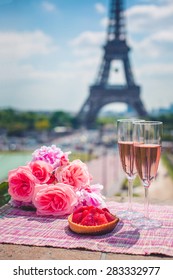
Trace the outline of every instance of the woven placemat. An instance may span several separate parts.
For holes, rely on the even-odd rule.
[[[150,205],[150,217],[162,221],[162,227],[150,230],[139,229],[132,226],[130,222],[123,220],[120,221],[112,232],[102,235],[93,236],[89,235],[79,235],[72,232],[68,226],[67,218],[61,218],[37,216],[34,211],[28,211],[11,207],[9,204],[0,209],[0,243],[5,243],[29,245],[40,246],[49,246],[63,248],[83,248],[95,251],[118,253],[147,255],[152,254],[162,254],[170,256],[173,256],[173,207],[171,206]],[[106,204],[112,213],[116,213],[127,208],[127,204],[110,201]],[[139,212],[143,212],[143,205],[135,203],[132,208]]]

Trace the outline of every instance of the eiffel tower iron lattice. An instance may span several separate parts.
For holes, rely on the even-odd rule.
[[[129,58],[129,53],[130,49],[126,42],[125,20],[124,13],[123,0],[111,0],[110,6],[109,19],[106,43],[104,47],[104,53],[102,61],[97,78],[95,84],[90,87],[90,92],[89,96],[83,105],[80,111],[77,116],[80,123],[87,127],[92,127],[100,110],[106,105],[112,103],[121,102],[125,103],[129,106],[134,109],[139,116],[146,116],[147,113],[143,104],[140,97],[140,86],[136,85],[134,79],[132,70]],[[119,61],[123,66],[124,72],[125,84],[121,85],[114,84],[110,84],[110,72],[114,67],[113,66],[115,61]],[[114,72],[116,76],[117,67]]]

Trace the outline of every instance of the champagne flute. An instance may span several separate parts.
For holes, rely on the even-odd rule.
[[[143,184],[145,192],[144,212],[145,218],[135,221],[135,226],[139,228],[146,229],[155,228],[161,226],[161,224],[158,220],[154,220],[149,218],[149,201],[148,194],[151,183],[155,178],[157,173],[160,158],[161,154],[161,148],[162,126],[162,122],[158,121],[147,121],[143,122],[135,122],[134,125],[133,135],[134,145],[135,163],[138,174]]]
[[[133,137],[133,123],[138,120],[132,119],[121,119],[117,121],[118,146],[119,152],[119,153],[122,166],[123,170],[125,173],[128,180],[128,209],[123,211],[119,211],[118,215],[120,218],[124,218],[128,220],[141,217],[141,214],[132,210],[133,185],[133,183],[137,173],[135,166],[134,154]]]

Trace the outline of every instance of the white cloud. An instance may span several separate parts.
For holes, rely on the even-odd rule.
[[[2,93],[0,97],[1,102],[1,106],[10,106],[18,108],[37,110],[43,109],[54,110],[61,109],[73,111],[73,110],[77,112],[82,104],[87,93],[89,84],[94,80],[93,72],[94,72],[92,61],[90,63],[86,61],[82,63],[82,61],[76,61],[75,63],[71,63],[68,61],[58,67],[54,70],[47,70],[46,68],[36,69],[32,64],[18,65],[19,64],[6,65],[2,72],[0,68],[0,86]],[[4,82],[6,85],[2,91],[2,86]]]
[[[35,60],[35,58],[42,57],[42,58],[56,51],[58,48],[53,42],[52,38],[42,32],[38,30],[33,32],[0,32],[0,62],[1,60],[0,69],[0,80],[6,82],[10,82],[20,80],[35,80],[39,78],[40,72],[34,68],[33,63]],[[49,72],[47,77],[49,80],[50,74]],[[41,72],[42,78],[45,78],[42,73]],[[29,61],[29,63],[25,61]]]
[[[101,22],[101,26],[105,27],[104,28],[108,26],[109,21],[108,17],[104,17],[103,19],[102,17],[100,24]]]
[[[96,57],[94,56],[99,54],[105,38],[105,32],[99,32],[85,31],[78,36],[72,40],[71,40],[70,44],[73,48],[73,52],[76,56],[80,56],[87,57],[90,61],[90,58],[94,58]]]
[[[29,58],[30,56],[37,55],[45,55],[50,53],[56,50],[57,48],[58,47],[53,44],[53,41],[51,37],[45,34],[41,31],[37,30],[38,31],[30,32],[0,32],[0,56],[1,60],[19,60]]]
[[[156,32],[148,36],[146,36],[139,40],[133,40],[133,38],[131,36],[129,42],[130,42],[130,46],[132,46],[134,53],[139,54],[140,57],[142,55],[140,54],[145,54],[146,58],[163,58],[171,54],[173,46],[172,47],[173,41],[173,27],[172,29],[163,31],[163,30]]]
[[[173,1],[164,1],[164,3],[157,5],[152,4],[148,5],[137,5],[130,8],[126,11],[127,17],[127,27],[129,35],[129,39],[130,45],[134,48],[135,52],[139,54],[139,57],[143,52],[147,58],[162,58],[160,57],[171,55],[171,50],[173,47]]]
[[[57,10],[56,6],[52,3],[47,1],[43,1],[45,2],[42,2],[42,6],[43,10],[47,11],[48,12],[53,12]]]
[[[163,30],[165,31],[161,30],[160,32],[155,33],[152,37],[153,40],[157,42],[158,42],[162,43],[160,42],[172,43],[173,41],[173,29],[172,27],[168,30]]]
[[[172,0],[162,0],[154,1],[148,2],[148,5],[140,4],[133,6],[126,11],[127,18],[128,42],[132,48],[133,52],[132,58],[135,62],[135,67],[132,69],[135,74],[137,82],[142,86],[142,96],[144,99],[148,109],[154,107],[167,106],[172,98],[172,91],[173,83],[172,85],[173,65],[172,63],[173,59],[173,55],[172,51],[173,47],[173,4]],[[140,1],[144,3],[148,1]]]
[[[173,1],[171,0],[152,0],[152,4],[154,4],[154,3],[158,5],[161,4],[163,4],[164,5],[169,3]],[[151,0],[138,0],[139,3],[142,3],[151,4]]]
[[[145,77],[150,77],[165,76],[172,75],[173,71],[173,66],[172,64],[164,63],[158,62],[160,63],[145,63],[147,64],[140,66],[142,67],[138,67],[137,75],[139,75],[139,77],[143,77],[145,74]]]
[[[95,6],[96,11],[100,14],[104,14],[106,11],[106,7],[101,3],[96,3]]]
[[[80,47],[87,46],[97,46],[103,41],[104,33],[102,32],[98,32],[86,31],[82,33],[77,37],[72,40],[71,43],[72,46],[82,46]]]
[[[165,25],[173,23],[173,3],[171,2],[166,3],[168,4],[158,6],[154,5],[137,5],[130,8],[126,11],[126,14],[128,18],[128,26],[130,30],[130,32],[135,33],[148,32],[148,33],[154,30],[164,29]]]
[[[72,42],[74,50],[79,50],[88,40],[88,44],[85,50],[86,52],[84,56],[69,60],[63,60],[58,65],[54,65],[54,69],[47,68],[47,63],[44,56],[52,55],[58,48],[53,42],[52,38],[41,31],[35,31],[33,32],[0,32],[0,58],[1,62],[0,67],[0,85],[6,85],[1,96],[1,105],[6,106],[21,107],[26,109],[51,108],[62,108],[71,110],[71,101],[69,104],[69,96],[74,95],[76,100],[73,109],[77,111],[82,104],[84,98],[87,93],[89,84],[94,80],[96,70],[94,66],[98,65],[99,56],[91,54],[93,45],[96,51],[100,52],[100,48],[99,44],[101,35],[88,32],[76,38]],[[42,66],[40,68],[37,59],[41,59]],[[40,100],[40,92],[42,97]],[[33,105],[33,100],[35,101]]]

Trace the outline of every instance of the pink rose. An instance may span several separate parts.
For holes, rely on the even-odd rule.
[[[68,156],[70,153],[71,152],[67,152],[65,153],[64,153],[60,159],[60,164],[59,162],[60,166],[65,166],[69,164],[69,161]]]
[[[32,155],[32,161],[36,161],[39,160],[44,161],[51,164],[54,167],[52,168],[56,168],[64,164],[66,165],[69,161],[68,156],[70,153],[71,152],[67,152],[65,153],[59,148],[54,145],[50,146],[43,146],[39,149],[36,149]]]
[[[52,174],[53,170],[53,169],[52,165],[43,161],[39,160],[37,161],[33,162],[32,161],[29,165],[32,171],[32,174],[37,178],[40,183],[46,183],[50,178]]]
[[[19,201],[27,202],[31,202],[35,184],[38,182],[34,175],[33,175],[29,166],[22,166],[18,168],[10,171],[8,175],[9,188],[8,191],[12,198]]]
[[[91,175],[90,175],[86,164],[79,160],[74,160],[68,165],[64,167],[57,168],[56,172],[55,170],[55,175],[58,181],[59,182],[73,186],[75,190],[81,189],[87,185],[90,185],[91,179]]]
[[[104,200],[105,198],[101,193],[103,186],[99,184],[94,184],[96,185],[87,186],[87,187],[82,189],[82,190],[76,192],[78,199],[78,203],[77,207],[84,206],[93,206],[102,208],[106,207],[106,204]]]
[[[37,184],[35,188],[35,191],[33,197],[33,201],[32,201],[37,210],[37,214],[40,215],[47,215],[60,216],[72,213],[77,202],[77,198],[75,193],[71,187],[67,185],[60,183],[57,184],[53,185],[42,184],[44,185]]]
[[[45,183],[49,184],[53,184],[57,183],[57,182],[54,172],[53,172],[50,177],[50,179]]]

